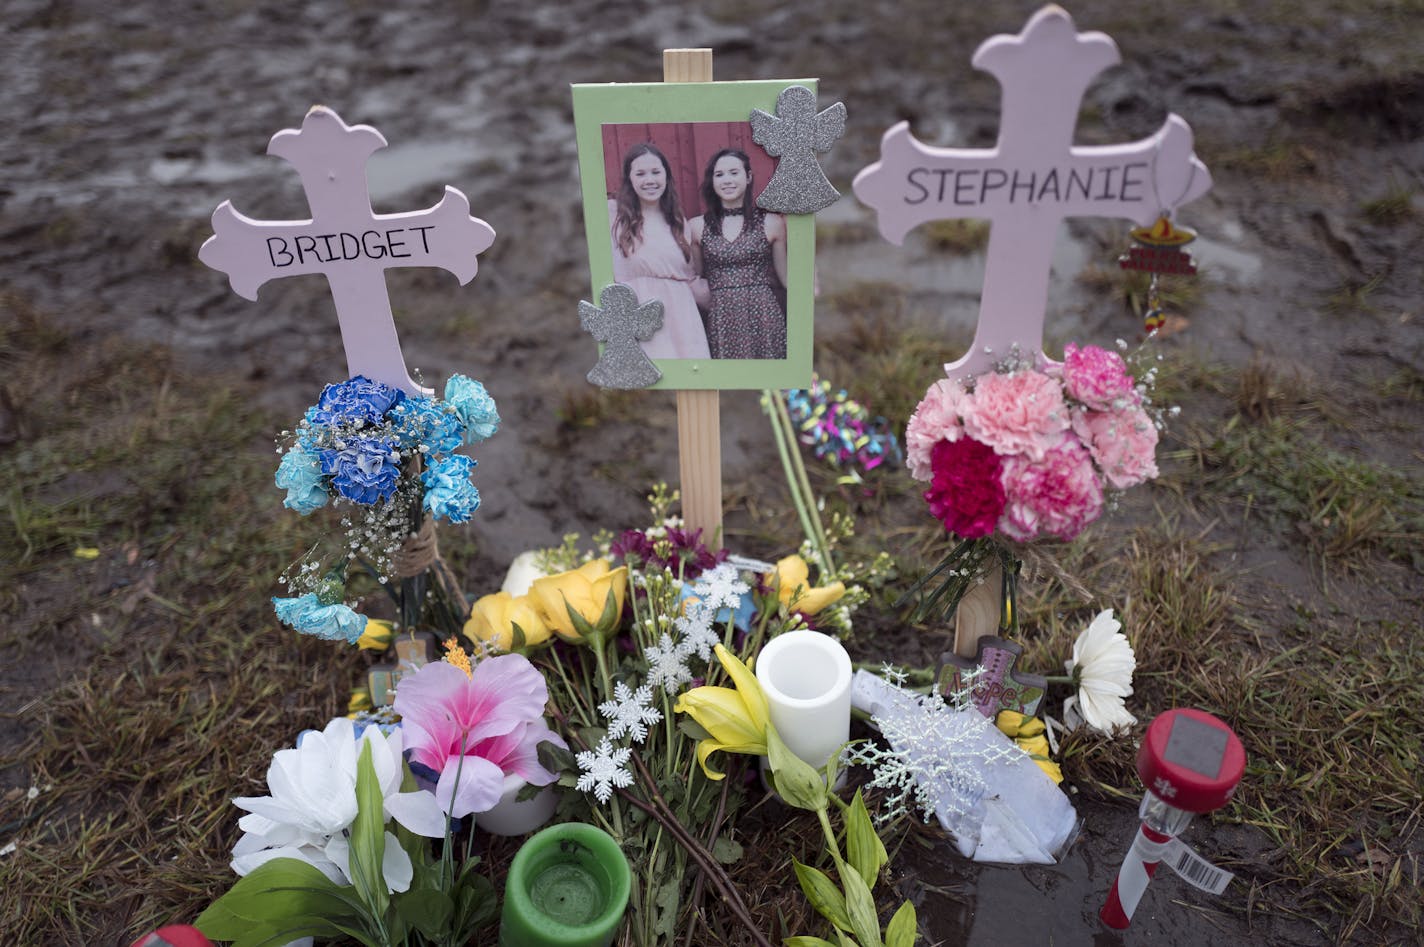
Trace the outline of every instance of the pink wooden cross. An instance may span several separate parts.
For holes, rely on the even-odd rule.
[[[881,235],[898,246],[911,228],[934,219],[986,218],[992,221],[979,319],[972,347],[961,359],[944,367],[951,378],[968,378],[990,368],[1016,345],[1026,356],[1041,351],[1051,256],[1060,221],[1069,216],[1123,217],[1142,226],[1207,192],[1212,182],[1205,166],[1193,153],[1191,129],[1173,113],[1155,135],[1132,143],[1092,147],[1072,145],[1080,103],[1090,81],[1120,59],[1115,43],[1102,32],[1078,33],[1067,13],[1055,5],[1036,12],[1020,34],[993,36],[978,48],[971,63],[997,77],[1003,90],[1001,128],[995,148],[982,150],[930,147],[916,140],[904,121],[891,128],[882,139],[881,160],[861,170],[852,185],[860,201],[877,210]]]
[[[434,266],[452,272],[463,286],[477,274],[477,254],[491,247],[495,234],[487,223],[471,216],[466,195],[447,185],[442,201],[427,210],[377,215],[371,209],[366,174],[367,159],[387,142],[377,130],[367,125],[348,126],[333,110],[317,105],[308,112],[300,129],[280,130],[269,142],[268,153],[284,158],[298,170],[313,217],[306,221],[261,221],[246,217],[225,200],[212,215],[214,232],[198,253],[203,263],[228,275],[234,292],[255,301],[259,287],[272,278],[317,272],[327,278],[337,310],[350,376],[361,375],[416,395],[433,394],[412,379],[401,354],[383,271],[389,267]]]

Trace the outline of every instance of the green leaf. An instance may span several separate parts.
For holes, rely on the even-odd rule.
[[[694,741],[700,741],[713,738],[709,732],[688,715],[684,713],[679,715],[676,729]]]
[[[473,938],[476,931],[493,921],[498,910],[497,897],[489,879],[475,871],[475,858],[465,863],[456,882],[455,891],[456,912],[452,943],[460,944],[467,943]]]
[[[540,742],[536,747],[539,764],[547,770],[556,773],[578,772],[578,767],[575,755],[568,749],[548,740]]]
[[[439,890],[426,889],[407,891],[393,898],[397,915],[410,926],[431,940],[439,940],[445,937],[454,913],[454,904],[449,895]]]
[[[768,722],[767,729],[767,742],[769,763],[773,771],[773,782],[778,795],[790,806],[809,811],[824,811],[828,804],[826,787],[818,771],[802,760],[789,750],[776,732],[775,727]]]
[[[885,937],[886,947],[913,947],[917,937],[917,923],[916,914],[913,904],[907,899],[897,911],[886,928]]]
[[[888,854],[873,825],[860,790],[857,790],[845,817],[848,860],[852,868],[873,888],[881,868],[888,860]]]
[[[257,924],[272,925],[286,922],[294,918],[308,918],[339,914],[351,915],[349,904],[340,893],[351,890],[335,884],[311,864],[294,858],[279,858],[266,862],[239,880],[198,918],[197,925],[208,937],[226,940],[235,940]]]
[[[864,947],[883,947],[880,934],[880,927],[873,897],[867,884],[855,869],[845,864],[841,864],[842,886],[845,891],[846,908],[850,921],[850,929]]]
[[[527,646],[527,637],[524,631],[518,622],[511,621],[511,627],[512,631],[510,652],[519,652]]]
[[[850,916],[846,909],[846,902],[841,892],[825,874],[817,869],[802,864],[793,858],[793,865],[800,887],[814,909],[836,927],[845,931],[852,931]]]
[[[783,947],[837,947],[831,942],[815,936],[800,935],[783,939]]]
[[[743,857],[743,848],[741,844],[730,838],[719,836],[714,842],[711,849],[712,854],[719,863],[726,865],[734,864]]]
[[[617,627],[621,620],[621,614],[617,606],[616,595],[611,585],[606,594],[604,607],[596,625],[597,631],[605,636],[611,634]]]
[[[384,918],[389,904],[389,892],[383,873],[385,845],[384,814],[384,800],[371,757],[371,742],[363,740],[357,770],[356,792],[358,812],[350,831],[350,872],[354,888],[374,917]]]

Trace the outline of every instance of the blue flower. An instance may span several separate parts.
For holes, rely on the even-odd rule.
[[[405,398],[405,392],[371,380],[359,374],[345,382],[325,386],[314,412],[309,412],[307,420],[324,425],[355,425],[359,422],[371,425],[379,425],[383,422],[386,412]]]
[[[467,522],[480,503],[480,496],[469,477],[476,463],[465,455],[452,455],[435,462],[422,474],[421,479],[426,489],[422,507],[436,519],[447,519],[453,523]]]
[[[454,409],[465,429],[465,443],[471,445],[476,444],[490,437],[497,431],[500,420],[494,400],[481,383],[460,374],[454,374],[448,379],[444,394],[445,399]]]
[[[379,499],[389,499],[394,494],[401,469],[394,439],[383,437],[363,437],[348,435],[343,442],[344,448],[323,450],[320,456],[322,473],[331,477],[332,486],[341,496],[363,505],[372,505]]]
[[[427,398],[421,397],[408,397],[390,410],[389,419],[393,425],[393,431],[402,449],[417,449],[423,444],[431,455],[440,455],[452,453],[462,445],[465,431],[459,417],[454,411]]]
[[[328,503],[329,496],[323,480],[318,457],[299,444],[285,452],[275,475],[275,486],[288,491],[283,505],[305,516]]]
[[[315,593],[308,593],[296,598],[271,598],[279,620],[300,632],[329,640],[343,640],[354,645],[366,628],[367,619],[344,604],[323,605]]]

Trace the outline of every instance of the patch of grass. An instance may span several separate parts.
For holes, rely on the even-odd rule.
[[[1376,308],[1370,301],[1371,296],[1384,284],[1388,274],[1384,270],[1361,279],[1347,279],[1326,297],[1324,305],[1326,311],[1338,316],[1346,316],[1358,314],[1375,314]]]
[[[1225,147],[1215,151],[1214,166],[1276,182],[1285,182],[1314,174],[1318,167],[1318,159],[1314,150],[1306,144],[1275,137],[1263,144],[1252,146]]]
[[[1120,302],[1131,312],[1139,316],[1146,311],[1151,274],[1132,270],[1125,270],[1115,265],[1106,266],[1091,264],[1082,269],[1077,277],[1078,282],[1086,288],[1108,300]],[[1168,274],[1159,276],[1158,297],[1161,308],[1170,313],[1185,314],[1193,310],[1200,302],[1203,292],[1203,275],[1191,276],[1175,276]]]
[[[917,228],[923,235],[929,247],[937,251],[950,252],[963,255],[983,251],[987,245],[990,231],[990,223],[984,220],[972,219],[943,219],[931,221]]]
[[[1361,563],[1363,553],[1381,553],[1417,565],[1424,563],[1424,481],[1416,474],[1347,454],[1310,436],[1301,422],[1279,417],[1255,425],[1238,415],[1217,432],[1194,431],[1189,435],[1190,447],[1175,456],[1189,461],[1201,483],[1238,504],[1266,525],[1304,539],[1315,555],[1339,564]]]
[[[1416,190],[1395,180],[1383,195],[1366,202],[1361,207],[1362,212],[1372,223],[1383,226],[1395,226],[1411,218],[1414,213],[1413,202]]]
[[[639,392],[581,386],[565,390],[555,414],[562,426],[575,429],[592,429],[611,422],[632,420],[640,416]]]
[[[840,246],[852,246],[878,239],[878,233],[874,227],[867,222],[857,221],[841,222],[840,223],[816,221],[816,243],[818,248],[826,248]]]
[[[271,481],[274,459],[265,446],[278,423],[217,377],[196,378],[174,369],[164,350],[103,339],[71,337],[12,300],[5,313],[3,351],[10,364],[6,383],[24,391],[24,437],[0,456],[6,507],[0,523],[0,586],[9,620],[0,633],[0,652],[10,664],[33,669],[17,696],[8,684],[6,741],[0,745],[0,774],[13,790],[0,804],[0,822],[17,852],[0,861],[0,926],[14,943],[123,943],[171,918],[194,918],[233,879],[225,861],[238,832],[231,796],[257,793],[273,750],[290,744],[300,726],[319,724],[344,707],[360,659],[279,629],[267,604],[278,571],[310,542],[313,525],[283,511]],[[74,546],[98,547],[94,561],[75,559]],[[44,789],[31,801],[22,790],[30,785]]]

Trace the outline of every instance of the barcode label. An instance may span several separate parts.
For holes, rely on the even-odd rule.
[[[1195,887],[1215,895],[1223,892],[1234,877],[1233,873],[1217,867],[1199,855],[1179,839],[1173,838],[1166,844],[1163,861],[1184,880]]]

